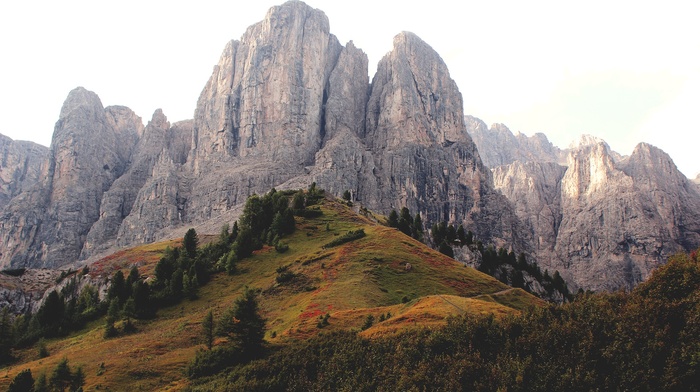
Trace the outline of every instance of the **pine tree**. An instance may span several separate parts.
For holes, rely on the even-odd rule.
[[[211,350],[213,345],[214,337],[214,324],[213,311],[209,310],[202,323],[202,327],[205,343],[208,349]]]
[[[110,299],[117,298],[122,305],[126,300],[127,294],[126,283],[123,272],[120,270],[114,274],[108,293],[107,298]]]
[[[347,201],[351,201],[351,194],[349,190],[345,190],[343,194],[342,198]]]
[[[398,228],[398,223],[399,219],[397,211],[392,209],[388,217],[388,221],[387,223],[389,227]]]
[[[17,374],[11,383],[8,389],[8,392],[24,392],[33,391],[35,382],[32,376],[30,369],[25,369]]]
[[[305,208],[306,202],[305,197],[302,191],[300,191],[296,193],[295,194],[292,201],[292,209],[294,210],[294,214],[297,215],[302,215]]]
[[[67,358],[64,357],[56,366],[53,371],[49,379],[49,384],[53,390],[64,391],[71,386],[73,381],[73,377]]]
[[[445,241],[444,241],[442,242],[441,242],[438,250],[439,252],[448,256],[454,258],[454,252],[451,246]]]
[[[243,352],[249,355],[255,354],[259,350],[262,345],[265,332],[265,321],[259,313],[256,291],[246,287],[243,294],[234,303],[233,307],[224,314],[218,326],[218,334],[228,336],[233,343],[240,347]]]
[[[459,241],[461,246],[465,245],[467,241],[466,240],[466,233],[464,228],[462,224],[460,224],[457,230],[457,238]]]
[[[12,321],[11,323],[9,308],[5,307],[0,315],[0,364],[7,362],[11,359],[11,348],[13,343],[12,328]]]
[[[48,386],[47,381],[46,374],[42,372],[39,375],[35,381],[34,386],[34,392],[48,392]]]
[[[198,237],[196,232],[194,228],[190,228],[186,233],[183,239],[183,245],[186,252],[188,256],[193,260],[196,256],[198,244]]]
[[[423,234],[424,232],[423,227],[423,223],[421,218],[420,213],[416,213],[413,223],[412,231],[413,235],[413,239],[414,238],[419,241],[423,241]]]
[[[411,227],[413,223],[413,219],[408,208],[403,206],[399,215],[398,229],[407,235],[411,237],[412,231]]]

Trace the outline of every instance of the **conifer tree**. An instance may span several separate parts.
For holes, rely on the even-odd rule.
[[[423,227],[423,223],[419,211],[415,216],[413,223],[412,232],[413,236],[416,240],[421,241],[423,240],[423,234],[424,232]]]
[[[25,369],[17,374],[11,383],[8,389],[8,392],[28,392],[34,390],[34,380],[30,369]]]
[[[265,332],[265,321],[260,314],[259,311],[256,292],[250,288],[246,287],[243,294],[235,301],[233,307],[224,314],[219,324],[218,330],[218,334],[229,336],[232,342],[239,346],[243,352],[249,355],[256,353],[262,345]]]
[[[413,219],[408,208],[403,206],[399,215],[398,229],[408,236],[412,236],[412,230],[411,228],[413,224]]]
[[[213,345],[214,337],[214,321],[213,314],[212,310],[209,310],[202,323],[202,327],[205,343],[208,349],[211,350]]]
[[[398,228],[399,220],[398,213],[393,208],[388,217],[388,221],[387,223],[389,227]]]
[[[194,228],[190,228],[186,233],[183,239],[183,245],[186,252],[190,259],[194,259],[196,256],[198,244],[198,237],[196,232]]]

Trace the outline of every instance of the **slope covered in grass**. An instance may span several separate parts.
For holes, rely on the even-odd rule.
[[[189,384],[183,371],[197,351],[203,348],[201,322],[210,309],[217,319],[247,287],[258,288],[261,311],[267,322],[266,340],[271,344],[285,344],[329,331],[359,330],[370,314],[378,320],[362,334],[368,337],[382,336],[409,329],[431,327],[445,324],[447,316],[467,313],[503,315],[541,304],[539,300],[521,290],[512,290],[493,278],[462,265],[396,230],[379,225],[338,201],[322,198],[313,218],[296,217],[296,232],[283,238],[290,250],[279,254],[274,247],[265,246],[251,257],[237,262],[237,274],[215,273],[208,284],[199,289],[198,297],[158,311],[155,319],[136,321],[136,333],[109,339],[104,338],[104,321],[100,319],[68,337],[47,341],[50,357],[39,359],[36,348],[29,348],[16,353],[20,360],[5,369],[6,378],[0,378],[0,389],[5,388],[19,371],[30,368],[35,377],[42,372],[49,373],[64,356],[72,366],[82,366],[86,379],[85,390],[180,390]],[[127,270],[136,263],[141,273],[149,276],[166,246],[176,246],[177,242],[170,241],[121,251],[92,265],[90,273],[111,275],[116,269]],[[339,236],[362,229],[366,236],[332,247],[324,247]],[[319,319],[327,314],[328,324],[319,329]],[[380,315],[390,315],[387,319],[379,323]]]

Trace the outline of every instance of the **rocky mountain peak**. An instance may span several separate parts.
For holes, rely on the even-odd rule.
[[[381,148],[396,148],[404,144],[439,145],[449,145],[458,141],[472,143],[465,130],[462,112],[462,97],[445,64],[438,54],[427,44],[413,33],[403,32],[394,37],[394,48],[379,63],[377,72],[372,81],[372,88],[368,106],[367,132],[368,140],[373,146]]]
[[[581,134],[579,138],[573,141],[569,145],[569,149],[577,149],[601,143],[608,144],[604,140],[589,134]]]
[[[64,102],[61,109],[59,120],[76,115],[72,112],[78,110],[95,115],[104,109],[101,101],[97,94],[82,87],[77,87],[70,92]]]
[[[615,169],[615,164],[610,154],[609,146],[603,142],[584,145],[569,152],[567,160],[569,169],[564,177],[562,184],[562,192],[567,196],[571,198],[576,198],[583,194],[589,194],[594,193],[605,187],[607,182],[611,180],[611,174]]]
[[[331,35],[328,19],[324,13],[299,1],[290,1],[270,9],[264,20],[249,27],[241,39],[228,44],[207,85],[201,93],[195,114],[196,158],[200,161],[213,154],[231,157],[254,157],[259,160],[283,161],[293,165],[307,165],[311,162],[323,139],[323,108],[327,83],[342,48],[335,36]],[[197,168],[200,162],[195,162]]]

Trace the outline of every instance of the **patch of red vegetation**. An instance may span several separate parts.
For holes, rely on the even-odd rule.
[[[323,310],[318,309],[314,309],[316,310],[313,310],[301,313],[299,317],[302,319],[305,319],[316,318],[324,314]]]
[[[464,281],[453,279],[449,279],[444,282],[448,285],[448,286],[456,289],[461,294],[465,293],[469,293],[473,290],[474,286],[473,282],[469,281]]]
[[[335,280],[337,277],[337,270],[333,269],[325,269],[323,272],[323,278],[326,280]]]

